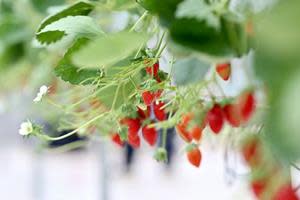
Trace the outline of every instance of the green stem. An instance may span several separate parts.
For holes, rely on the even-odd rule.
[[[155,50],[157,53],[158,51],[161,47],[162,43],[166,33],[166,31],[164,31],[160,39],[156,49]]]
[[[55,141],[59,140],[64,139],[71,136],[72,135],[77,133],[80,129],[84,128],[95,121],[99,120],[101,118],[106,114],[109,112],[105,112],[93,118],[82,125],[76,129],[62,136],[57,137],[53,137],[46,135],[41,135],[43,134],[37,135],[37,136],[43,139],[50,141]]]
[[[134,31],[138,24],[148,15],[148,11],[145,11],[142,15],[136,22],[129,31],[130,32]]]
[[[119,83],[116,90],[113,101],[111,109],[114,110],[115,108],[115,106],[117,99],[121,84],[122,83]]]
[[[129,76],[129,78],[132,84],[138,92],[138,90],[139,90],[135,82],[131,76]]]

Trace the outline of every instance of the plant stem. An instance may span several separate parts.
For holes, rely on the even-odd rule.
[[[101,118],[106,114],[109,112],[104,112],[88,121],[76,129],[62,136],[56,137],[52,137],[47,135],[41,134],[37,136],[39,137],[46,140],[51,141],[55,141],[59,140],[64,139],[72,135],[77,133],[80,129],[84,128],[95,121],[99,120]]]
[[[111,109],[114,110],[115,109],[115,105],[117,100],[118,95],[121,84],[122,83],[119,83],[116,90],[113,101]]]
[[[148,12],[149,11],[145,11],[142,15],[136,22],[129,31],[130,32],[134,31],[138,24],[147,16]]]

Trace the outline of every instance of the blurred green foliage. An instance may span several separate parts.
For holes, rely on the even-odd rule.
[[[286,159],[294,159],[300,157],[300,122],[300,108],[299,104],[300,100],[300,83],[299,79],[300,75],[300,25],[300,1],[294,0],[282,0],[273,8],[262,14],[255,20],[257,32],[256,41],[256,71],[258,76],[267,83],[270,107],[268,110],[268,116],[266,120],[266,138],[280,156]]]

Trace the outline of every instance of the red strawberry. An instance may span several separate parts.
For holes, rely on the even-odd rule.
[[[187,157],[190,163],[196,167],[199,167],[201,162],[202,156],[200,150],[196,147],[195,147],[192,149],[187,151]]]
[[[181,123],[184,128],[186,129],[187,128],[189,123],[194,117],[193,113],[188,113],[184,115],[183,115]]]
[[[177,129],[177,133],[179,133],[179,134],[184,141],[188,142],[188,143],[192,141],[192,138],[190,134],[182,124],[178,124],[176,127]]]
[[[140,146],[140,137],[138,135],[128,134],[128,143],[134,148],[139,148]]]
[[[215,104],[213,108],[207,113],[207,120],[212,131],[216,134],[218,134],[221,130],[223,126],[224,122],[223,116],[223,112],[221,106],[217,104]]]
[[[229,123],[231,126],[235,127],[239,127],[241,123],[241,116],[239,108],[236,104],[228,104],[223,108],[223,112],[226,119]]]
[[[241,115],[243,121],[246,122],[249,120],[255,110],[256,105],[256,101],[254,96],[252,92],[246,92],[240,96],[238,101],[239,103]]]
[[[199,141],[200,141],[200,140],[202,136],[202,128],[198,127],[200,126],[195,126],[191,131],[191,135],[194,140]]]
[[[147,74],[148,74],[152,76],[153,75],[155,77],[157,77],[159,68],[159,63],[158,62],[156,63],[152,66],[148,67],[146,67],[146,70]]]
[[[217,64],[216,69],[217,72],[222,79],[226,81],[228,80],[231,74],[231,64],[229,63],[224,63],[220,64]]]
[[[163,90],[159,90],[155,92],[154,93],[155,99],[156,99],[160,98],[161,94],[162,94]]]
[[[258,164],[260,155],[259,148],[259,142],[257,138],[252,138],[252,139],[246,142],[242,148],[242,153],[245,160],[248,164],[252,166]]]
[[[114,143],[122,147],[124,146],[124,143],[121,139],[119,134],[117,133],[116,133],[112,135],[111,138]]]
[[[154,93],[149,91],[146,91],[142,93],[142,97],[145,104],[145,105],[150,106],[152,104],[155,99],[156,98]]]
[[[143,135],[144,139],[148,142],[149,145],[154,146],[156,144],[158,136],[157,132],[155,128],[149,128],[147,125],[143,127],[142,130]]]
[[[137,135],[139,130],[141,126],[140,121],[139,119],[125,118],[121,120],[121,124],[127,125],[128,127],[128,133],[132,135]]]
[[[153,106],[154,113],[157,119],[157,120],[162,121],[164,121],[167,117],[167,116],[164,109],[161,108],[165,105],[164,102],[157,102],[159,103],[154,103]]]
[[[138,114],[141,120],[143,120],[147,119],[150,115],[151,111],[151,107],[149,106],[147,106],[147,110],[143,111],[145,110],[143,110],[139,107],[137,107],[138,109]]]
[[[259,198],[263,193],[267,185],[266,180],[254,180],[256,181],[252,181],[251,184],[251,188],[256,197]]]
[[[290,183],[286,184],[280,187],[277,193],[276,193],[274,198],[272,199],[275,200],[299,200],[299,198],[297,196]]]

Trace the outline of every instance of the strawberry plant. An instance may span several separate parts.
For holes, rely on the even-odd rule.
[[[294,0],[279,1],[276,5],[274,1],[229,0],[120,0],[100,1],[80,1],[70,4],[60,1],[65,6],[57,8],[41,21],[35,32],[33,42],[36,48],[47,53],[55,75],[58,79],[41,88],[33,102],[47,106],[47,111],[52,112],[51,105],[59,114],[59,130],[73,130],[64,135],[56,137],[46,133],[41,125],[28,121],[21,125],[20,132],[24,137],[34,136],[45,142],[61,140],[75,134],[79,134],[92,140],[99,137],[107,138],[122,148],[126,143],[135,148],[143,148],[143,139],[152,147],[156,161],[167,161],[166,145],[167,129],[176,128],[177,135],[181,138],[187,159],[192,165],[198,167],[204,164],[205,152],[201,153],[202,146],[208,137],[215,139],[231,138],[225,141],[225,146],[240,146],[234,151],[239,151],[250,169],[249,187],[258,199],[298,199],[293,188],[288,167],[300,157],[299,138],[299,123],[300,110],[298,105],[299,99],[300,72],[297,66],[299,62],[299,27],[297,22],[299,3]],[[17,40],[13,40],[0,49],[0,55],[24,45],[22,36]],[[24,31],[18,20],[6,24],[0,23],[0,37],[5,27],[13,27],[17,30]],[[33,5],[41,12],[56,2],[45,1],[43,5],[32,1]],[[238,88],[233,87],[235,82],[241,81],[236,78],[238,72],[243,75],[245,84]],[[12,62],[15,58],[7,56],[7,62]],[[227,90],[225,86],[232,86],[233,92]],[[282,13],[283,20],[275,13]],[[122,16],[116,18],[116,13]],[[162,142],[158,143],[160,137]]]

